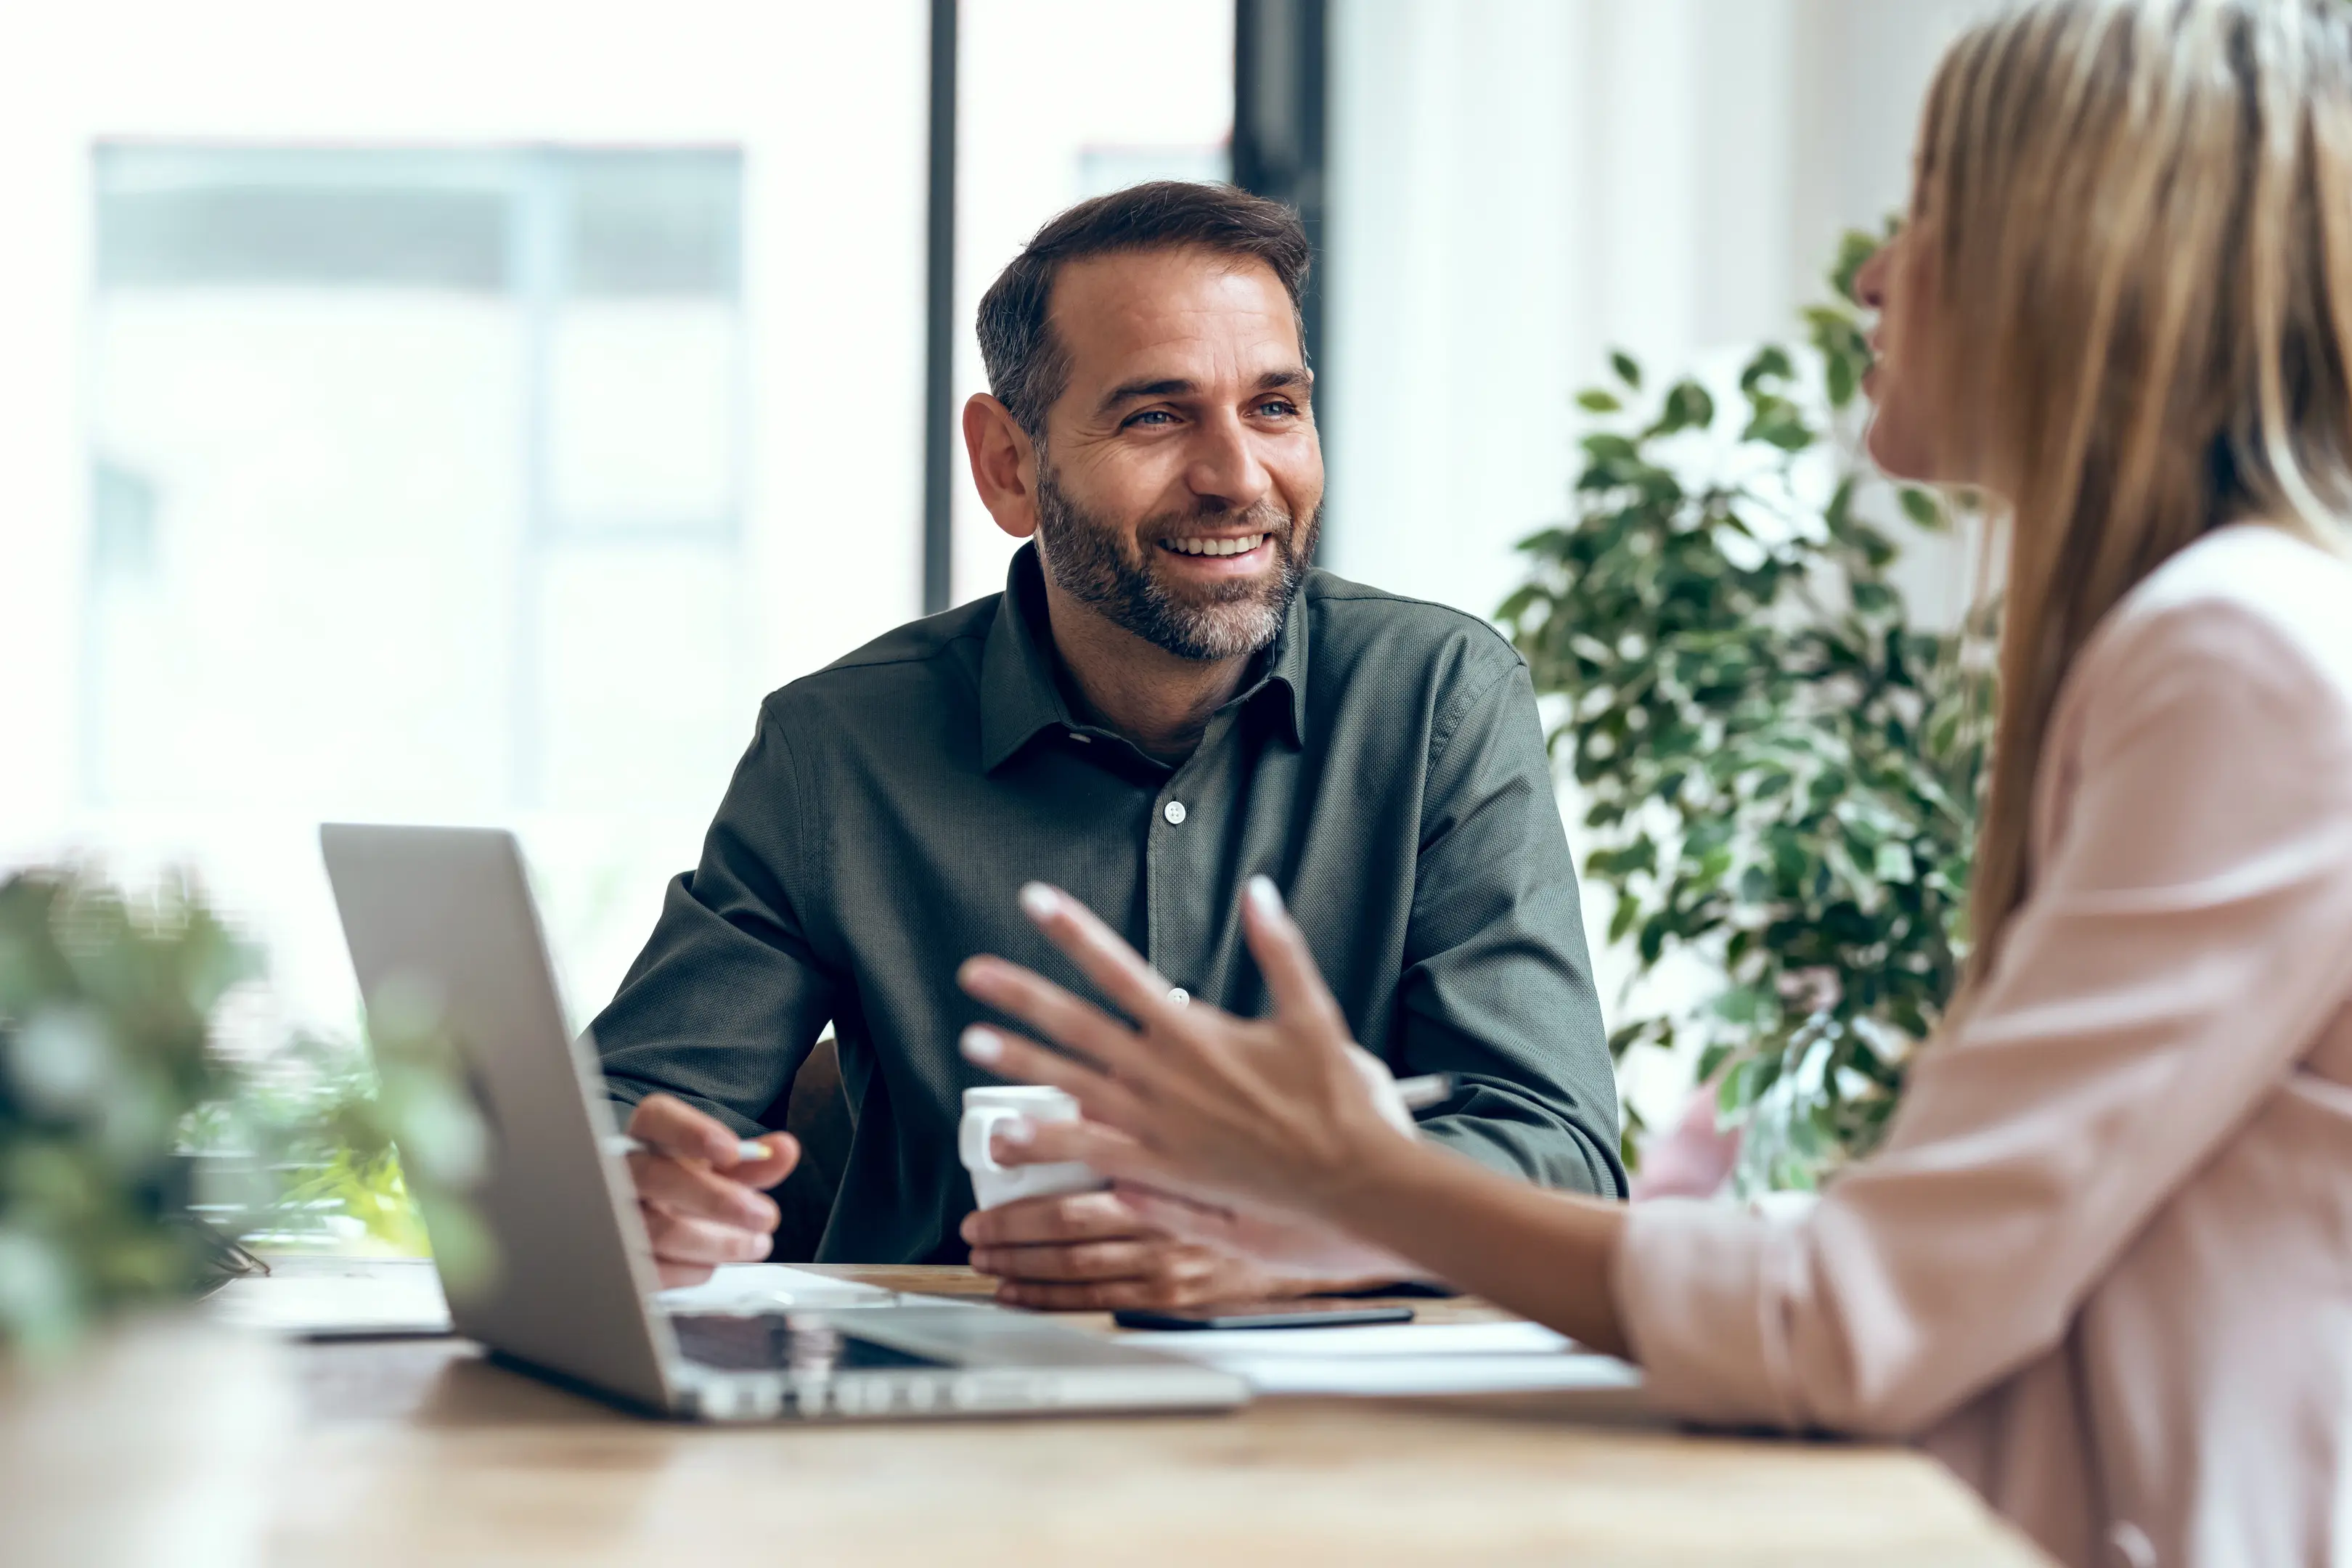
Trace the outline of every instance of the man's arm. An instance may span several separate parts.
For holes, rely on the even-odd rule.
[[[1420,1123],[1425,1134],[1498,1170],[1549,1186],[1608,1196],[1623,1194],[1615,1085],[1588,953],[1573,862],[1561,824],[1534,697],[1523,663],[1512,665],[1464,694],[1459,718],[1435,736],[1424,798],[1421,848],[1391,1057],[1400,1074],[1450,1071],[1459,1082],[1455,1098]]]
[[[591,1026],[613,1100],[629,1109],[655,1091],[672,1095],[743,1134],[761,1133],[761,1116],[782,1098],[835,1009],[836,993],[803,934],[796,900],[811,885],[814,826],[807,821],[794,761],[776,714],[767,708],[709,829],[698,868],[671,881],[656,930],[611,1004]]]

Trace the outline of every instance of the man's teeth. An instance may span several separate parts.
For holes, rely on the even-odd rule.
[[[1206,556],[1228,556],[1249,552],[1264,542],[1267,536],[1261,534],[1223,539],[1189,538],[1162,541],[1163,547],[1180,553]]]

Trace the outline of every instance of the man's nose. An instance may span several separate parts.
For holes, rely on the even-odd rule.
[[[1245,511],[1266,498],[1272,488],[1272,476],[1257,449],[1257,439],[1240,418],[1230,415],[1222,419],[1205,421],[1199,428],[1198,442],[1185,477],[1195,496],[1223,500],[1234,511]]]

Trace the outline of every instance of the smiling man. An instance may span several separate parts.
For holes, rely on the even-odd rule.
[[[1003,593],[905,627],[771,696],[694,870],[673,883],[653,939],[593,1032],[634,1133],[658,1152],[632,1158],[665,1279],[764,1255],[775,1208],[757,1189],[781,1180],[795,1152],[765,1127],[825,1023],[835,1025],[856,1131],[821,1258],[866,1262],[973,1261],[1017,1303],[1061,1309],[1191,1304],[1316,1289],[1154,1231],[1110,1193],[1033,1200],[977,1214],[955,1147],[961,1089],[982,1081],[955,1047],[980,1012],[956,987],[959,963],[989,951],[1086,989],[1016,908],[1023,882],[1051,881],[1084,900],[1186,994],[1248,1016],[1265,997],[1239,935],[1238,895],[1261,872],[1281,887],[1359,1040],[1399,1074],[1453,1073],[1454,1097],[1423,1116],[1423,1133],[1540,1184],[1618,1194],[1615,1091],[1529,679],[1512,648],[1477,618],[1352,584],[1310,568],[1325,484],[1297,311],[1309,247],[1289,210],[1226,187],[1160,182],[1094,199],[1051,221],[988,290],[978,328],[993,395],[972,397],[962,420],[975,485],[999,527],[1024,540]],[[741,1137],[768,1139],[739,1164]]]

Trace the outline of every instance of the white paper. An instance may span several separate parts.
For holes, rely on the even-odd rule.
[[[208,1310],[226,1321],[278,1333],[320,1339],[445,1334],[450,1331],[449,1315],[436,1270],[428,1259],[360,1259],[342,1265],[306,1258],[280,1264],[275,1276],[234,1279],[208,1299]]]
[[[1571,1353],[1540,1357],[1461,1355],[1343,1358],[1256,1356],[1220,1360],[1213,1364],[1244,1378],[1259,1394],[1387,1397],[1546,1391],[1638,1388],[1642,1383],[1639,1371],[1626,1363],[1597,1354]]]
[[[1273,1354],[1289,1358],[1317,1358],[1447,1354],[1550,1354],[1568,1349],[1573,1342],[1544,1326],[1523,1320],[1450,1324],[1391,1324],[1294,1329],[1180,1331],[1126,1334],[1121,1341],[1205,1359]]]
[[[1122,1340],[1186,1357],[1241,1375],[1263,1394],[1315,1394],[1371,1397],[1639,1387],[1640,1370],[1615,1358],[1578,1351],[1562,1336],[1532,1322],[1505,1322],[1285,1330],[1175,1331],[1126,1335]]]
[[[342,1261],[303,1258],[282,1264],[274,1276],[233,1281],[210,1298],[209,1310],[226,1321],[274,1332],[316,1339],[449,1333],[450,1318],[436,1270],[430,1260],[364,1258]],[[656,1300],[665,1310],[748,1314],[796,1308],[835,1308],[879,1304],[907,1299],[878,1288],[774,1264],[721,1266],[705,1284],[660,1292]]]
[[[799,1308],[832,1308],[885,1303],[902,1299],[888,1289],[774,1264],[741,1264],[719,1267],[710,1279],[699,1285],[660,1291],[655,1300],[664,1310],[748,1314]]]

